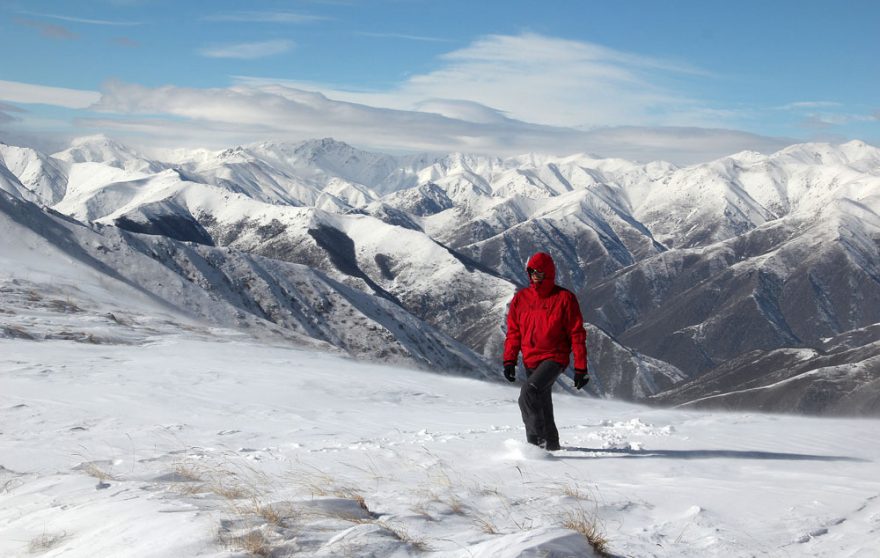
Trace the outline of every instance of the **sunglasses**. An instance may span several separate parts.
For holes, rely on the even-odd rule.
[[[533,276],[537,278],[544,278],[545,274],[543,272],[530,267],[526,269],[529,276]]]

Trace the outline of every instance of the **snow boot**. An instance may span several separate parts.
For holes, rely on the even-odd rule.
[[[542,445],[543,448],[548,451],[557,451],[561,449],[561,447],[558,441],[550,440],[546,440]]]

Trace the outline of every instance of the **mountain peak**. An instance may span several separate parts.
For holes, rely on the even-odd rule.
[[[107,144],[116,143],[104,134],[93,134],[95,135],[80,136],[71,140],[71,147],[76,147],[89,144]]]
[[[256,156],[269,156],[276,159],[286,160],[299,159],[314,159],[329,155],[337,157],[341,156],[346,157],[352,154],[365,153],[344,142],[329,138],[307,140],[300,142],[290,142],[270,140],[235,148],[239,150],[243,150]]]
[[[823,143],[817,142],[792,145],[776,153],[771,157],[778,158],[791,159],[799,163],[814,164],[850,164],[865,160],[880,162],[880,148],[868,144],[860,140],[853,140],[848,142],[840,144]]]
[[[102,134],[80,137],[72,140],[69,148],[53,155],[53,157],[73,163],[95,162],[108,164],[112,166],[118,166],[127,161],[144,159],[137,152],[125,145]]]
[[[340,141],[330,137],[324,137],[326,138],[308,140],[301,143],[304,146],[308,145],[325,149],[329,149],[333,148],[338,149],[353,149],[352,146],[342,141]]]
[[[745,150],[734,154],[728,157],[728,158],[736,161],[742,163],[756,163],[761,161],[766,160],[767,156],[759,152],[751,150]]]

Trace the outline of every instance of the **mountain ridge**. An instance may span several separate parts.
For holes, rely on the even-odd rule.
[[[211,153],[191,151],[166,162],[152,161],[104,137],[81,140],[59,159],[33,152],[20,157],[15,172],[50,167],[65,171],[42,181],[55,189],[34,188],[40,173],[32,171],[27,184],[7,168],[7,192],[34,200],[60,211],[81,220],[310,266],[346,286],[385,299],[465,344],[491,363],[500,349],[505,306],[516,285],[523,284],[522,264],[535,250],[551,251],[558,262],[560,282],[579,294],[586,317],[614,340],[603,349],[662,362],[645,384],[670,390],[750,351],[810,348],[823,338],[867,326],[880,298],[880,149],[861,142],[798,145],[767,155],[747,151],[685,168],[662,162],[637,163],[578,154],[561,157],[531,154],[505,159],[464,154],[388,155],[363,151],[329,138],[293,144],[266,142]],[[635,387],[638,366],[618,365],[629,370],[601,384],[615,387],[604,394],[642,400],[657,393]],[[620,362],[620,357],[595,356],[596,361]],[[660,373],[665,365],[678,372]]]

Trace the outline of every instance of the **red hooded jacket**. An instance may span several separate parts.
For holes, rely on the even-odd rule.
[[[552,360],[566,367],[570,364],[570,355],[574,353],[574,369],[587,370],[586,334],[578,301],[572,292],[555,284],[555,264],[549,254],[538,252],[528,262],[528,267],[545,273],[544,280],[539,283],[530,283],[529,287],[521,289],[515,294],[510,304],[507,319],[507,331],[503,359],[504,363],[516,363],[521,350],[526,368],[536,368],[543,360]]]

